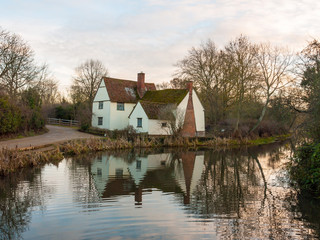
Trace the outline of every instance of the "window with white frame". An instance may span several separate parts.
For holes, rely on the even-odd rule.
[[[124,111],[124,103],[119,103],[118,101],[117,106],[117,110],[120,111]]]
[[[137,170],[141,170],[141,160],[137,160],[136,163],[136,168]]]
[[[103,125],[103,117],[98,117],[98,125]]]
[[[141,129],[142,125],[142,118],[137,118],[137,127],[140,127]]]
[[[99,101],[99,105],[98,109],[103,109],[103,101]]]

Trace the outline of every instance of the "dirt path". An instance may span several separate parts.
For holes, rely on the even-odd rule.
[[[15,139],[4,141],[0,141],[0,149],[3,148],[7,148],[11,149],[16,148],[21,148],[34,147],[41,146],[58,142],[74,139],[85,138],[96,137],[98,137],[93,135],[85,133],[80,132],[73,128],[55,126],[51,125],[46,125],[47,129],[50,131],[44,134],[32,137],[27,137],[19,139]]]

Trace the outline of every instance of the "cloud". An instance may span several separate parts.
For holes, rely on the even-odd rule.
[[[5,4],[5,11],[0,10],[0,20],[4,28],[22,35],[30,44],[35,51],[39,60],[47,62],[54,73],[63,85],[70,85],[74,67],[89,58],[101,59],[109,70],[111,76],[122,78],[135,79],[137,72],[144,71],[151,80],[158,82],[171,80],[174,69],[173,64],[184,57],[192,46],[198,46],[209,38],[213,39],[220,47],[241,34],[247,35],[253,42],[268,41],[274,44],[287,45],[292,48],[297,49],[302,48],[311,37],[316,37],[320,30],[319,20],[320,16],[320,2],[308,0],[261,1],[251,0],[183,0],[171,1],[167,0],[113,1],[98,1],[80,0],[64,1],[60,0],[52,1],[13,1]]]

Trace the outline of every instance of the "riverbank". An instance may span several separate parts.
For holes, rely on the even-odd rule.
[[[76,139],[53,144],[48,144],[40,146],[21,149],[12,149],[4,148],[0,149],[0,176],[4,176],[16,171],[21,168],[28,167],[40,166],[47,163],[55,163],[61,160],[66,156],[72,156],[92,152],[127,149],[140,148],[176,147],[182,147],[195,149],[204,147],[209,148],[231,148],[243,146],[251,146],[274,143],[286,140],[290,136],[286,135],[255,140],[240,140],[215,138],[210,140],[203,138],[177,138],[167,137],[161,138],[137,137],[131,140],[130,141],[122,138],[117,139],[103,138],[90,138]]]

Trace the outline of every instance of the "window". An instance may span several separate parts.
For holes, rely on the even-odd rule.
[[[98,109],[103,109],[103,101],[99,101],[99,105]]]
[[[117,103],[117,110],[122,111],[124,111],[124,103]]]
[[[142,118],[137,118],[137,127],[142,127]]]
[[[167,127],[167,123],[166,122],[162,122],[161,125],[161,127]]]
[[[116,178],[122,178],[123,176],[123,169],[119,168],[118,167],[115,171]]]
[[[97,175],[100,176],[102,175],[102,169],[101,168],[97,168]]]
[[[103,117],[98,117],[98,125],[103,125]]]
[[[141,160],[137,160],[136,163],[136,169],[140,169],[141,171]]]

